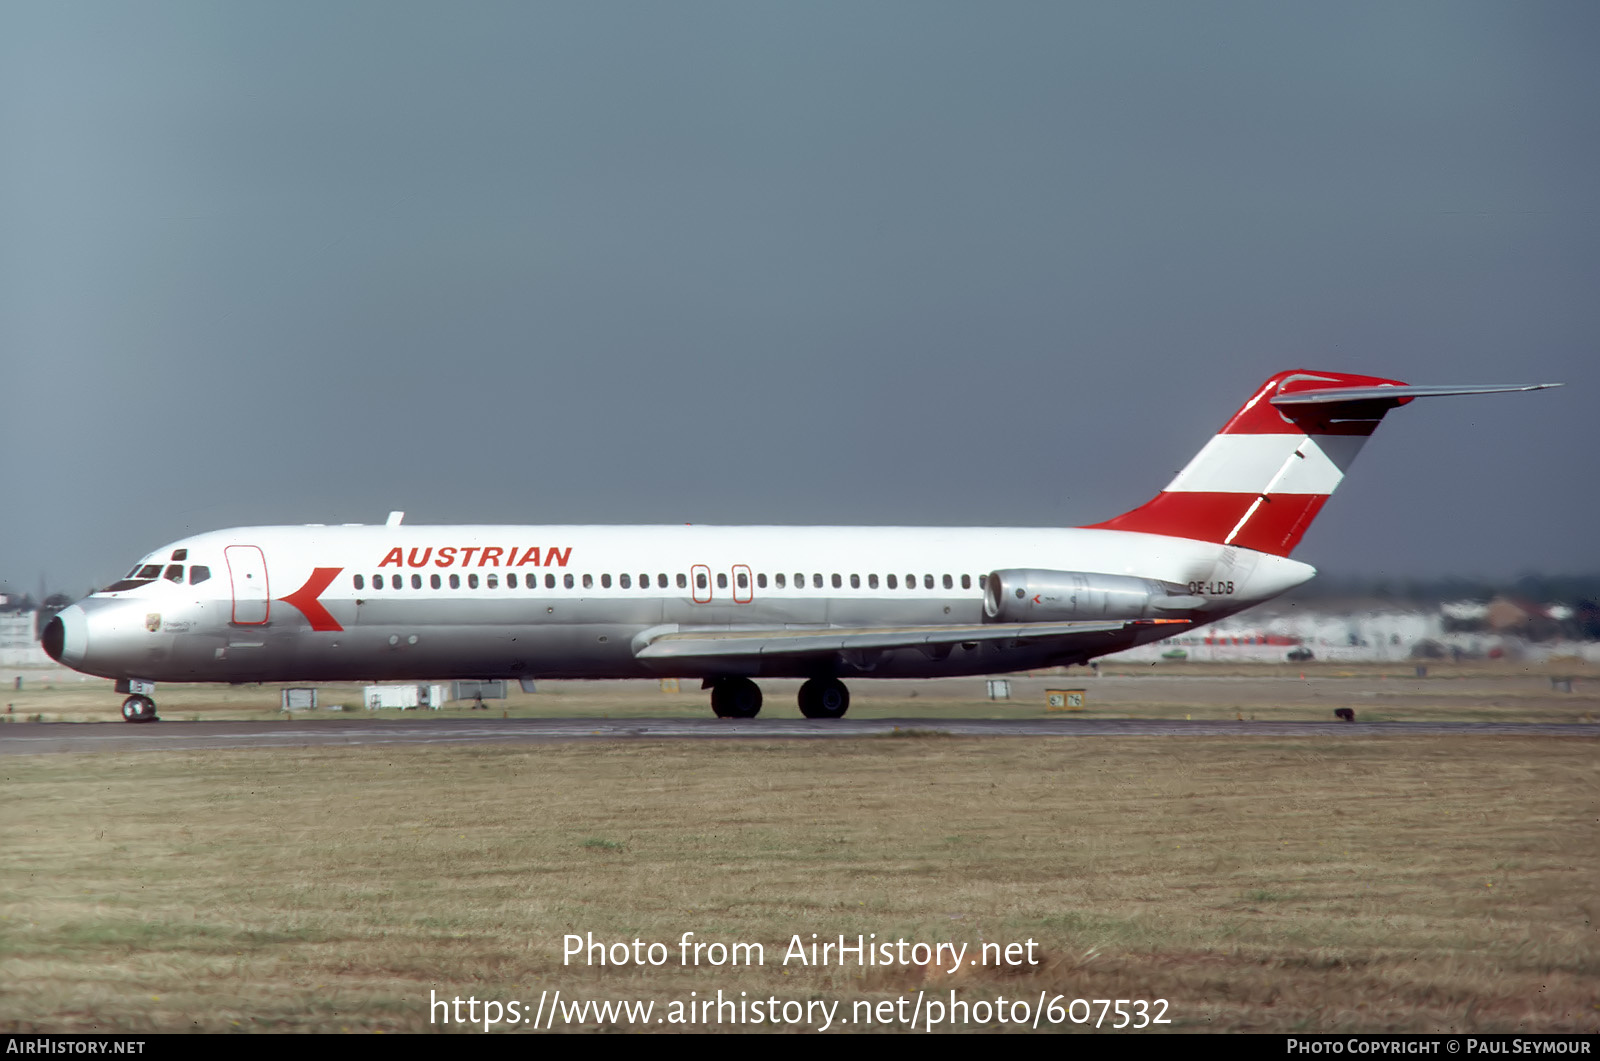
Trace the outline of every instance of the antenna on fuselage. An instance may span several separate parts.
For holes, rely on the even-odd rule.
[[[397,526],[401,525],[405,514],[403,511],[391,511],[386,521],[386,526]]]

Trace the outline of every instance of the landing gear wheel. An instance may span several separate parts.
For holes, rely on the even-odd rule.
[[[724,678],[715,680],[712,686],[711,703],[716,716],[724,718],[755,718],[762,706],[762,694],[758,685],[748,678]]]
[[[844,716],[849,707],[850,697],[847,687],[839,680],[832,678],[815,678],[804,683],[799,690],[798,699],[800,710],[805,717],[815,719],[836,719]]]
[[[126,698],[122,705],[122,715],[125,722],[134,723],[152,722],[157,720],[155,702],[149,697],[142,695],[133,695]]]

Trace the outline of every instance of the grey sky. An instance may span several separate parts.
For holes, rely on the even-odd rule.
[[[1391,416],[1295,555],[1330,572],[1489,574],[1597,569],[1593,408],[1600,374],[1600,9],[1593,4],[918,3],[0,4],[0,384],[6,400],[0,580],[81,591],[169,539],[239,523],[379,521],[397,507],[413,522],[659,522],[1069,525],[1103,519],[1151,497],[1264,377],[1286,366],[1356,371],[1420,382],[1568,381],[1561,392],[1420,402]]]

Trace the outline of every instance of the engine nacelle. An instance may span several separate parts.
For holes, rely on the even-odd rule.
[[[1173,617],[1204,603],[1200,598],[1187,596],[1184,587],[1133,576],[1033,569],[1013,569],[994,571],[987,576],[984,601],[987,619],[997,622],[1020,622],[1125,619]]]

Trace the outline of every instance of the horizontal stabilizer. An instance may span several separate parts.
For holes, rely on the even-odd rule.
[[[1327,388],[1297,391],[1280,394],[1269,399],[1274,406],[1352,402],[1393,399],[1529,391],[1559,387],[1561,382],[1523,385],[1409,385]]]

